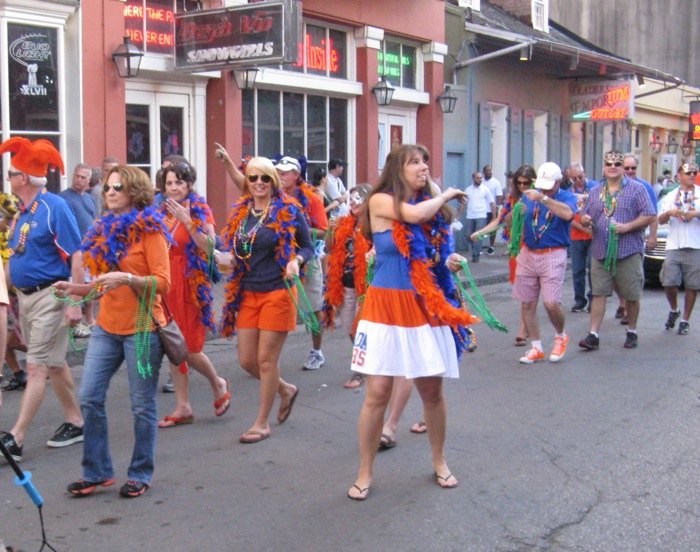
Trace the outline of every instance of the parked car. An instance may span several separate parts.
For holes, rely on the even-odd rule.
[[[660,287],[660,271],[666,255],[666,242],[669,230],[669,224],[659,224],[657,231],[657,243],[655,248],[651,249],[645,249],[643,267],[644,265],[645,284],[650,287]],[[646,235],[649,236],[649,230],[647,227]]]

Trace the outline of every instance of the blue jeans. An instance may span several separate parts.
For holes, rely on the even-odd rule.
[[[589,306],[591,299],[591,280],[590,276],[592,249],[592,240],[571,240],[570,250],[575,304],[580,305],[585,304],[588,299]],[[586,294],[586,281],[588,284],[588,294]]]
[[[483,218],[471,219],[469,218],[465,219],[465,231],[467,242],[471,246],[472,256],[477,258],[480,256],[482,249],[482,245],[483,239],[476,242],[472,241],[470,237],[473,233],[482,229],[486,224],[486,217]]]
[[[79,395],[80,406],[84,420],[83,479],[93,482],[101,482],[115,477],[109,447],[107,418],[105,408],[106,397],[111,379],[125,359],[130,392],[131,408],[134,418],[135,443],[127,475],[129,480],[150,484],[153,475],[157,427],[157,405],[156,400],[159,371],[163,356],[160,341],[156,333],[151,334],[150,359],[152,374],[145,377],[138,373],[134,335],[118,335],[109,333],[96,324],[93,329],[88,345]]]

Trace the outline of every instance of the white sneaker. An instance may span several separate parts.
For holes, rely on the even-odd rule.
[[[306,362],[303,366],[303,370],[317,370],[321,368],[325,363],[325,359],[322,353],[317,353],[312,350],[309,354]]]

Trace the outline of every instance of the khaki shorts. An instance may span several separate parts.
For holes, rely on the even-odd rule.
[[[304,291],[309,301],[312,312],[317,312],[321,310],[323,305],[323,274],[320,260],[314,257],[306,266],[306,278],[303,285]]]
[[[665,259],[660,274],[660,280],[663,287],[679,287],[682,283],[686,289],[695,290],[700,290],[700,250],[696,249],[685,248],[676,250],[667,250]]]
[[[622,300],[639,301],[642,295],[644,281],[643,266],[643,258],[641,253],[631,255],[623,259],[617,259],[616,272],[614,277],[604,267],[604,260],[592,259],[591,270],[591,284],[593,296],[612,296],[614,284]]]
[[[27,346],[26,362],[42,366],[64,366],[68,344],[68,332],[64,317],[65,313],[65,303],[55,300],[51,294],[51,286],[44,289],[28,295],[18,292],[20,320],[21,331]]]

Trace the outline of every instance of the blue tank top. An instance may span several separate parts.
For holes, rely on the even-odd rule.
[[[373,233],[374,244],[376,251],[376,262],[374,276],[371,285],[378,288],[383,288],[405,290],[412,290],[413,288],[410,277],[409,268],[409,261],[400,254],[392,238],[392,230],[388,230],[381,232]]]

